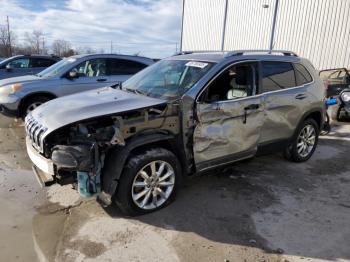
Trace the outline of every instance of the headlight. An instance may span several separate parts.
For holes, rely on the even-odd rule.
[[[350,100],[350,92],[345,92],[343,93],[342,93],[341,97],[344,102],[349,102]]]
[[[22,88],[22,84],[18,83],[10,85],[0,87],[0,95],[7,95],[15,93],[17,91]]]

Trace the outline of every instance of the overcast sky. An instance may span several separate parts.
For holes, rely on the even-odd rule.
[[[176,42],[179,46],[181,26],[181,0],[55,0],[0,0],[0,24],[5,24],[6,15],[9,15],[11,28],[17,36],[18,41],[23,40],[25,32],[30,32],[34,30],[41,30],[45,35],[45,39],[48,45],[55,39],[64,39],[70,41],[73,46],[89,46],[98,50],[103,48],[106,52],[110,52],[110,41],[113,41],[113,51],[129,54],[138,52],[142,55],[156,57],[164,57],[173,54],[176,49]]]

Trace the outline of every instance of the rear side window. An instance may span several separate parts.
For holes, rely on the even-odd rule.
[[[109,59],[108,61],[109,65],[108,66],[110,75],[132,75],[140,71],[146,67],[147,67],[147,65],[134,61],[127,60],[123,59]]]
[[[313,80],[311,75],[308,71],[303,65],[299,64],[294,64],[295,69],[296,81],[298,86],[299,86],[312,82]]]
[[[55,63],[57,62],[55,61],[50,59],[40,58],[31,58],[31,66],[32,68],[41,67],[48,67],[54,64]]]
[[[295,87],[296,83],[295,75],[293,66],[291,63],[285,62],[264,61],[262,64],[262,78],[263,92],[267,92],[279,90],[286,88]]]

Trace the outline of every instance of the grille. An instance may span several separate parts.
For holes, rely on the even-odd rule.
[[[28,115],[25,120],[25,127],[27,135],[30,139],[34,148],[35,148],[42,153],[43,153],[43,142],[42,138],[43,134],[47,131],[47,128],[42,125],[30,115]]]

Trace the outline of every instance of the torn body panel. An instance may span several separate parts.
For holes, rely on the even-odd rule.
[[[179,119],[178,106],[169,103],[126,112],[120,114],[102,117],[79,122],[57,130],[47,137],[44,144],[44,156],[52,161],[54,168],[54,179],[56,183],[63,184],[78,182],[78,188],[83,196],[90,196],[101,191],[101,185],[108,186],[102,182],[110,180],[104,177],[103,169],[105,163],[105,159],[115,148],[126,148],[135,137],[139,137],[147,142],[145,135],[161,133],[170,135],[173,137],[179,134]],[[123,167],[126,158],[119,163]],[[106,189],[110,194],[114,193]],[[119,175],[115,176],[119,179]]]
[[[193,140],[194,159],[198,170],[202,169],[202,164],[208,161],[213,161],[221,158],[225,161],[229,160],[227,156],[234,158],[236,153],[243,152],[251,152],[247,155],[255,155],[260,137],[260,130],[263,124],[264,118],[263,104],[261,96],[241,99],[233,101],[217,102],[208,104],[206,103],[197,103],[197,124],[194,131]]]

